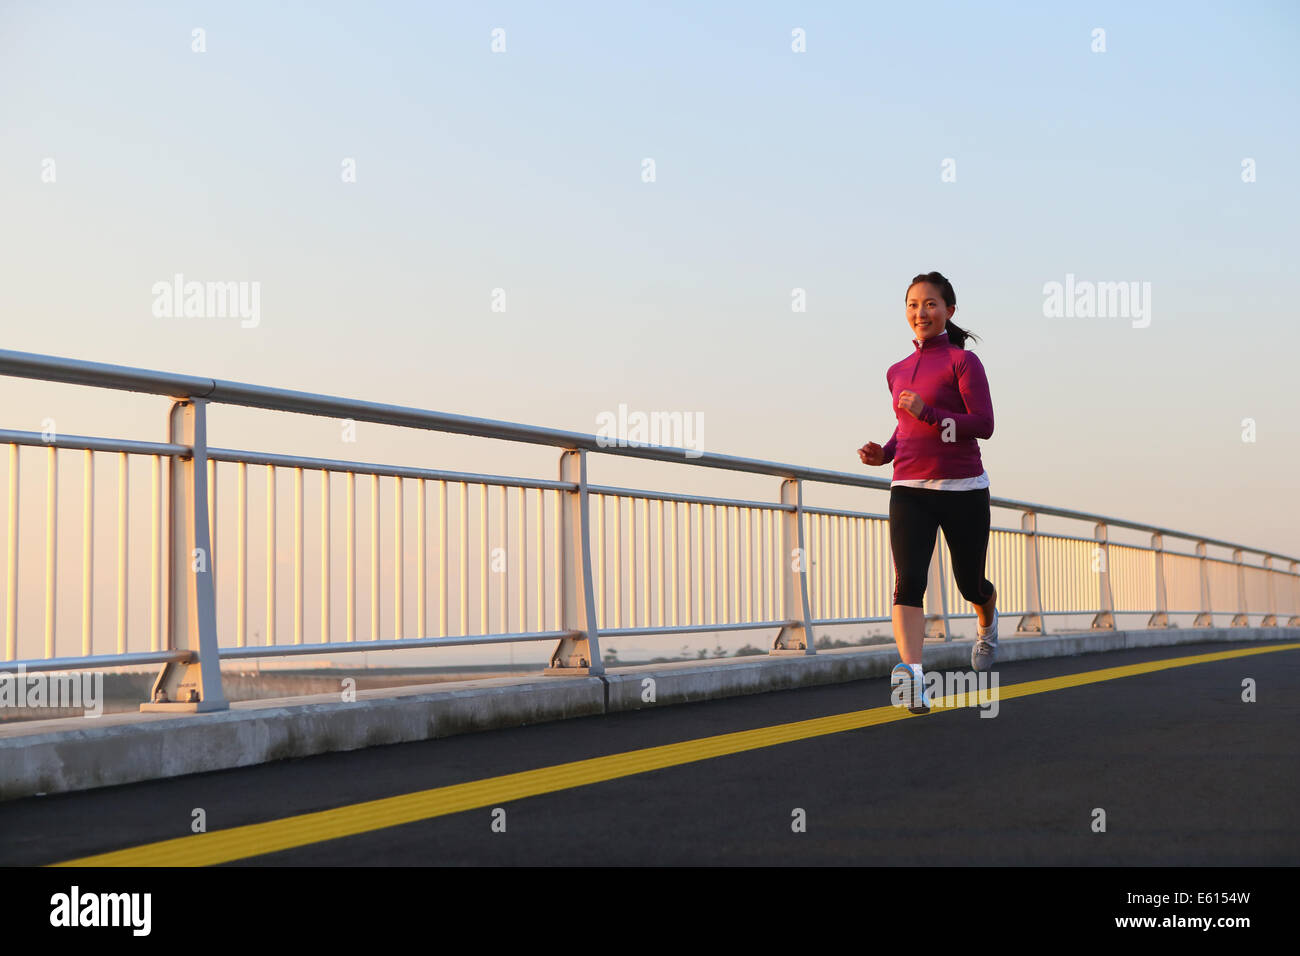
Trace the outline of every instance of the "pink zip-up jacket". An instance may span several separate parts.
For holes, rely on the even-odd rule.
[[[976,355],[949,343],[947,330],[922,342],[913,339],[914,354],[890,367],[886,376],[898,422],[893,435],[883,447],[883,463],[894,462],[893,480],[979,477],[984,472],[977,439],[990,439],[994,428],[992,403],[984,367]],[[925,404],[919,419],[897,406],[903,390],[914,391]],[[953,423],[949,441],[944,441],[946,419]]]

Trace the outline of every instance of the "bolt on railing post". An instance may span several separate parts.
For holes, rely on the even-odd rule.
[[[926,594],[922,604],[929,604],[932,610],[937,599],[940,614],[925,614],[925,638],[950,641],[951,637],[948,625],[948,613],[946,597],[946,589],[942,573],[942,553],[941,536],[936,536],[935,548],[930,561]]]
[[[781,539],[785,547],[793,546],[787,553],[778,555],[782,570],[783,609],[785,620],[774,640],[769,655],[815,655],[815,643],[812,631],[806,572],[808,560],[803,533],[802,482],[797,479],[783,479],[780,496],[782,504],[794,509],[781,511],[783,534]]]
[[[1109,571],[1108,528],[1105,523],[1100,522],[1095,525],[1094,535],[1098,545],[1094,552],[1099,554],[1101,559],[1097,569],[1099,577],[1099,612],[1095,615],[1091,625],[1092,629],[1115,629],[1113,610],[1113,598]]]
[[[1153,550],[1155,577],[1155,587],[1156,609],[1149,619],[1147,628],[1166,628],[1170,627],[1167,615],[1167,595],[1164,569],[1163,536],[1159,533],[1152,533],[1151,538],[1151,546]]]
[[[1026,608],[1017,625],[1017,632],[1046,634],[1045,618],[1042,612],[1040,578],[1040,568],[1038,538],[1036,528],[1036,513],[1026,511],[1022,516],[1022,532],[1025,537],[1025,548],[1024,557],[1026,572]]]
[[[605,672],[599,649],[598,623],[592,579],[592,566],[589,527],[590,519],[585,449],[566,449],[560,456],[559,480],[576,484],[576,488],[562,491],[563,504],[559,511],[559,526],[556,530],[559,544],[560,561],[558,569],[560,593],[560,629],[580,632],[576,635],[561,638],[551,656],[545,674],[563,676],[599,675]]]
[[[1237,577],[1237,605],[1238,609],[1231,623],[1231,627],[1248,627],[1248,610],[1246,596],[1244,554],[1243,549],[1233,549],[1233,559],[1236,565]]]
[[[1277,610],[1276,592],[1274,579],[1272,556],[1267,555],[1263,557],[1263,566],[1267,573],[1268,599],[1269,611],[1261,622],[1261,627],[1272,627],[1277,626],[1276,614]]]
[[[190,661],[165,663],[154,684],[150,702],[140,704],[141,711],[174,711],[203,712],[229,709],[222,687],[212,571],[215,561],[209,538],[207,479],[206,402],[199,398],[174,401],[169,413],[169,442],[189,446],[190,455],[174,456],[168,461],[171,515],[168,542],[169,599],[167,645],[171,649],[191,651]]]
[[[1206,542],[1198,541],[1195,548],[1198,557],[1199,575],[1199,591],[1201,611],[1194,620],[1193,627],[1213,627],[1213,615],[1209,579],[1207,548]]]

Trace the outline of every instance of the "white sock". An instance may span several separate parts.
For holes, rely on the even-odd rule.
[[[920,701],[928,706],[930,703],[930,698],[926,688],[925,677],[920,664],[910,665],[916,677],[917,683],[917,695]]]
[[[997,613],[997,609],[995,608],[992,620],[988,627],[978,626],[978,636],[984,637],[991,633],[993,629],[997,624],[998,620]]]

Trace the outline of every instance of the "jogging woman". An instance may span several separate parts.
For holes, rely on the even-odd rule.
[[[895,639],[902,662],[893,669],[891,684],[904,687],[904,701],[915,714],[930,710],[921,666],[924,635],[923,600],[937,529],[942,527],[951,555],[954,579],[962,596],[976,606],[978,625],[971,666],[986,672],[994,661],[997,643],[996,589],[984,575],[991,520],[989,478],[982,464],[977,439],[990,439],[995,424],[986,374],[978,357],[964,349],[969,333],[951,321],[957,303],[951,283],[937,271],[914,277],[905,296],[907,320],[915,335],[913,354],[888,368],[886,377],[899,425],[883,448],[871,441],[858,450],[862,463],[873,466],[894,463],[889,512],[890,539],[896,574],[892,613]]]

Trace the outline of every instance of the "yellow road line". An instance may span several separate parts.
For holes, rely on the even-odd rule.
[[[714,736],[545,767],[269,821],[181,837],[63,862],[55,866],[199,866],[229,862],[544,794],[732,754],[912,718],[906,709],[888,706]],[[1300,648],[1298,643],[1202,654],[1097,670],[1000,687],[989,699],[1004,700],[1196,664]],[[934,710],[957,709],[956,696],[935,701]]]

